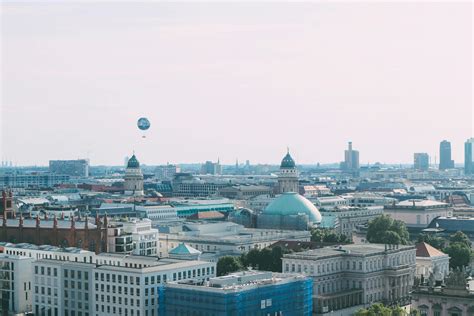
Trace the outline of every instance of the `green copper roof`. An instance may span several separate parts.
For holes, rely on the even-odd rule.
[[[264,212],[265,214],[274,215],[280,215],[284,216],[295,215],[302,213],[308,215],[310,221],[314,223],[320,223],[322,219],[321,215],[317,208],[314,205],[314,204],[304,197],[297,193],[292,192],[288,192],[282,194],[273,201],[268,205]]]
[[[169,254],[178,255],[196,254],[200,254],[201,252],[198,250],[187,245],[183,243],[181,243],[176,247],[169,251]]]
[[[295,168],[295,162],[291,156],[289,152],[288,152],[283,159],[281,163],[280,168],[284,168],[288,169],[291,168]]]
[[[139,168],[140,166],[140,165],[135,155],[134,155],[128,160],[127,167],[128,168]]]

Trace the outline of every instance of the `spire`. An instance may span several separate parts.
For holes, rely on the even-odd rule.
[[[108,226],[108,219],[107,214],[105,211],[104,218],[104,227],[107,228]]]

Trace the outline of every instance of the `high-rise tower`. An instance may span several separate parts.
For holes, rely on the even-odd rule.
[[[451,144],[449,141],[443,140],[440,144],[440,158],[439,169],[442,170],[450,169],[454,168],[454,162],[451,158]]]
[[[465,143],[465,159],[464,164],[465,174],[474,174],[474,138],[469,138]]]
[[[352,142],[348,142],[348,148],[349,149],[345,150],[344,161],[342,164],[342,169],[347,172],[350,172],[354,174],[357,174],[359,169],[359,151],[355,150],[353,150],[352,146]]]

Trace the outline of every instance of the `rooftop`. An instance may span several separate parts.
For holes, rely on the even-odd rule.
[[[169,251],[169,254],[178,255],[196,254],[200,254],[202,253],[198,250],[192,247],[187,245],[184,243],[180,243],[178,246]]]
[[[54,246],[48,245],[37,245],[26,243],[20,243],[16,244],[5,242],[0,242],[0,247],[5,247],[17,249],[24,249],[42,251],[60,252],[63,253],[93,253],[91,252],[86,250],[80,249],[82,248],[70,247],[62,248]]]
[[[350,244],[348,245],[342,245],[338,246],[328,247],[304,251],[302,252],[284,255],[284,257],[293,258],[310,258],[319,259],[327,257],[341,256],[345,256],[349,255],[354,256],[369,256],[379,254],[386,252],[396,252],[405,250],[414,249],[414,246],[396,245],[374,244]]]
[[[416,244],[416,257],[433,257],[446,256],[446,254],[428,244],[424,242],[422,242]]]
[[[442,207],[446,207],[449,205],[446,203],[440,202],[432,200],[411,199],[410,199],[408,200],[402,201],[395,205],[394,206],[395,207],[403,207],[414,208],[412,207],[419,208],[428,208],[437,207],[435,208]],[[392,206],[388,206],[388,207],[392,207]]]
[[[225,276],[210,278],[209,282],[205,283],[196,283],[192,281],[176,282],[167,283],[170,288],[175,288],[207,291],[223,293],[243,291],[249,290],[258,287],[285,283],[297,281],[307,280],[307,277],[297,274],[281,273],[277,273],[265,271],[258,271],[251,270],[247,271],[237,272]]]

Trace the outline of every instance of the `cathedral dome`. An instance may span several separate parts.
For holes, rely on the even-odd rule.
[[[291,156],[289,152],[288,152],[283,159],[281,163],[280,168],[290,169],[291,168],[295,168],[296,165],[295,162]]]
[[[266,209],[264,210],[264,214],[273,215],[289,216],[290,215],[297,215],[302,213],[308,215],[310,221],[314,223],[321,223],[322,217],[320,213],[314,204],[304,197],[297,193],[291,192],[287,192],[282,194],[268,205]]]
[[[128,168],[139,168],[140,166],[140,165],[135,155],[134,155],[128,160],[127,167]]]

